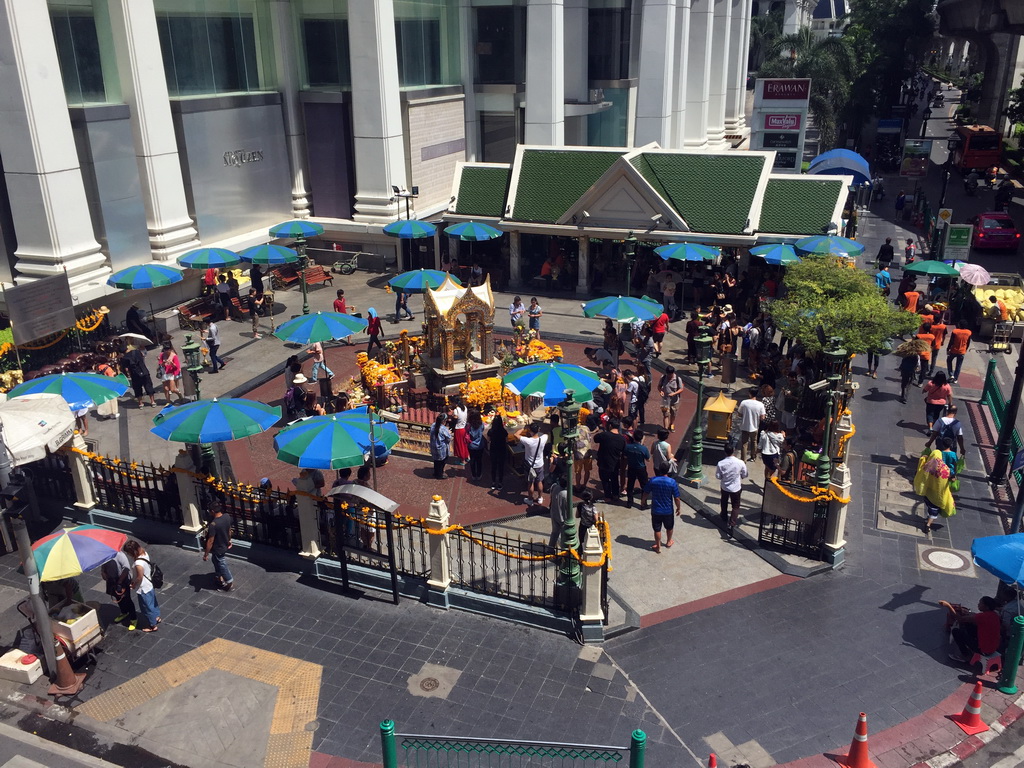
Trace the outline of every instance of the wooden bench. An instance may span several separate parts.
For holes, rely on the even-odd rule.
[[[314,285],[324,283],[330,283],[333,287],[333,275],[326,271],[323,266],[318,265],[314,265],[306,268],[305,278],[307,285]]]
[[[271,270],[271,278],[273,286],[286,288],[292,284],[298,282],[299,278],[299,274],[295,267],[289,265],[285,265]]]
[[[216,299],[212,300],[206,297],[192,300],[178,307],[178,317],[179,327],[184,330],[198,330],[201,323],[210,319],[215,313],[219,317],[220,306]]]
[[[235,319],[240,319],[248,318],[250,313],[248,307],[237,297],[232,297],[231,299],[232,310],[232,314]]]

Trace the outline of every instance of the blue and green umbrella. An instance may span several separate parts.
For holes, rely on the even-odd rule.
[[[640,298],[616,296],[595,299],[583,305],[584,316],[590,318],[594,317],[610,319],[620,322],[630,322],[651,320],[661,315],[663,311],[663,305],[647,298]]]
[[[233,251],[222,248],[200,248],[188,252],[176,258],[178,264],[187,268],[197,269],[218,268],[225,268],[237,265],[241,260],[238,254]]]
[[[664,260],[675,259],[675,260],[696,262],[711,261],[720,255],[720,249],[696,243],[681,242],[662,246],[655,248],[655,252]]]
[[[383,422],[361,411],[346,411],[340,413],[310,417],[296,422],[282,429],[274,438],[274,446],[278,451],[276,458],[302,468],[336,469],[363,465],[367,454],[374,445],[377,453],[393,448],[400,440],[396,424]],[[373,439],[371,443],[371,428]]]
[[[264,265],[281,265],[298,261],[298,254],[295,250],[282,246],[270,244],[264,244],[245,249],[239,254],[242,260],[252,263]]]
[[[402,239],[416,239],[435,236],[436,230],[436,226],[428,222],[414,219],[401,220],[388,224],[383,229],[385,234]]]
[[[310,221],[302,220],[293,220],[276,225],[269,230],[270,235],[274,237],[281,238],[289,237],[298,239],[314,237],[324,233],[324,228],[320,225]]]
[[[464,241],[486,241],[501,237],[504,233],[494,227],[484,223],[468,222],[461,222],[445,228],[444,232],[450,236],[457,237]]]
[[[795,243],[796,250],[805,254],[845,256],[856,256],[864,252],[864,246],[858,242],[836,235],[825,235],[803,238]]]
[[[797,254],[793,246],[788,244],[770,244],[749,249],[751,254],[759,256],[763,258],[767,264],[774,265],[782,265],[792,263],[799,263],[801,260]]]
[[[180,270],[170,267],[154,264],[146,264],[123,269],[111,275],[107,281],[108,285],[122,289],[145,289],[170,285],[183,280],[183,275]]]
[[[565,400],[567,391],[576,402],[583,403],[592,399],[593,393],[600,383],[599,375],[590,370],[573,364],[550,362],[531,364],[511,370],[502,380],[503,385],[512,392],[523,397],[542,397],[546,406],[553,406]]]
[[[189,443],[209,443],[235,440],[264,432],[278,422],[281,416],[281,408],[242,398],[213,399],[209,400],[199,400],[181,405],[167,406],[154,418],[154,427],[149,431],[166,440]]]
[[[389,280],[388,284],[393,288],[400,289],[408,293],[422,293],[428,289],[436,289],[448,278],[458,285],[461,285],[461,281],[453,275],[442,271],[436,270],[419,269],[402,273]]]
[[[368,320],[343,313],[333,312],[317,312],[317,313],[298,317],[284,323],[274,332],[275,336],[286,342],[304,344],[344,339],[368,326]]]
[[[54,394],[62,397],[72,411],[91,408],[118,397],[127,391],[129,384],[127,379],[122,375],[111,377],[99,374],[82,372],[51,374],[24,382],[13,388],[7,395],[11,399],[26,395],[47,394]]]

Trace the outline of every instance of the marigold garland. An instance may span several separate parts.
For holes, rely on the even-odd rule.
[[[772,477],[771,481],[776,488],[789,498],[795,501],[807,503],[826,501],[835,501],[841,504],[846,504],[851,501],[851,497],[841,498],[831,489],[814,486],[810,486],[809,490],[815,495],[810,498],[799,496],[792,493],[782,486],[776,477]]]

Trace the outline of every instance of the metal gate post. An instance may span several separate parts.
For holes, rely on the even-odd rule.
[[[630,768],[644,768],[647,736],[644,731],[638,729],[633,731],[631,736],[630,755]]]
[[[391,720],[385,720],[380,723],[380,732],[382,751],[383,768],[397,768],[397,754],[395,736],[395,723]]]

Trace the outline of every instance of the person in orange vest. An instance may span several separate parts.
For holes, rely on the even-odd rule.
[[[947,370],[949,374],[951,383],[957,383],[965,354],[969,347],[972,334],[964,320],[959,320],[955,329],[951,332],[947,348]]]
[[[934,337],[932,344],[931,359],[931,367],[928,375],[931,376],[935,373],[939,355],[946,337],[947,326],[940,322],[933,322],[931,325],[931,332]]]
[[[999,322],[1007,322],[1009,318],[1009,310],[1003,301],[993,295],[989,297],[990,305],[987,309],[986,316]]]
[[[914,290],[908,290],[900,295],[900,300],[902,308],[907,311],[912,313],[916,313],[920,293]]]
[[[927,377],[927,373],[931,366],[932,350],[934,340],[934,336],[931,332],[931,324],[924,324],[914,338],[919,339],[927,343],[928,347],[920,352],[919,357],[919,373],[917,386],[922,386]]]

